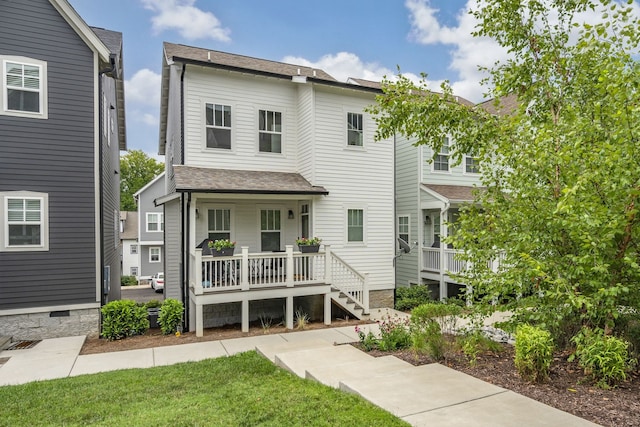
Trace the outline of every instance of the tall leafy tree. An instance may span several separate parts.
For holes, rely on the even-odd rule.
[[[379,124],[378,137],[383,138],[397,131],[439,152],[444,135],[451,135],[455,141],[453,156],[458,163],[466,152],[479,157],[483,190],[477,192],[476,202],[463,211],[455,235],[449,239],[471,265],[464,276],[480,309],[513,309],[517,319],[525,318],[553,328],[568,321],[612,330],[621,305],[640,307],[640,67],[638,62],[640,25],[632,0],[627,5],[605,0],[484,0],[474,14],[478,22],[474,36],[493,38],[508,51],[511,57],[488,70],[487,94],[497,101],[472,108],[458,103],[447,84],[442,85],[443,96],[432,96],[424,82],[416,85],[402,76],[394,83],[387,81],[377,104],[371,108]],[[598,25],[580,22],[586,12],[602,14]],[[488,267],[491,260],[502,260],[497,272]]]
[[[120,163],[120,180],[121,200],[120,209],[123,211],[135,211],[137,208],[133,195],[152,180],[164,170],[164,165],[149,156],[141,150],[132,150],[121,156]]]

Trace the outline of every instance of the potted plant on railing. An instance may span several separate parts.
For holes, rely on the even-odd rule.
[[[305,253],[315,253],[319,251],[320,243],[323,240],[317,237],[308,238],[304,237],[296,239],[296,244],[298,245],[300,252]]]
[[[235,246],[236,242],[231,241],[228,239],[221,239],[217,240],[208,242],[208,246],[211,250],[213,256],[231,256],[234,254]]]

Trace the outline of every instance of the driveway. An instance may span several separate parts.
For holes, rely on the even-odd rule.
[[[121,299],[129,299],[133,300],[137,302],[141,302],[145,303],[151,300],[157,300],[161,302],[165,299],[162,292],[157,293],[148,285],[142,285],[138,286],[123,286],[121,289]]]

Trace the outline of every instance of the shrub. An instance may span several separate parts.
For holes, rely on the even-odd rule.
[[[631,367],[631,361],[628,354],[628,348],[629,344],[625,341],[613,336],[605,336],[602,330],[593,331],[589,329],[583,329],[572,339],[576,346],[576,350],[575,355],[569,360],[573,360],[576,356],[579,364],[584,370],[585,374],[590,376],[596,380],[598,386],[604,388],[608,388],[619,381],[626,379],[626,373]]]
[[[472,329],[457,338],[457,343],[467,358],[468,362],[472,367],[476,364],[478,355],[483,352],[490,351],[496,352],[501,350],[500,344],[487,337],[479,329]]]
[[[110,302],[102,307],[102,336],[110,340],[117,340],[130,336],[143,334],[149,329],[149,322],[147,318],[147,309],[143,306],[139,306],[135,301],[124,299]]]
[[[515,356],[515,365],[521,377],[533,382],[542,382],[548,377],[548,373],[553,357],[554,344],[550,332],[534,326],[523,324],[516,329]]]
[[[133,286],[138,285],[138,282],[136,277],[134,276],[121,276],[121,285],[124,286]]]
[[[380,338],[378,344],[379,349],[383,351],[392,351],[409,347],[411,343],[411,336],[409,330],[409,319],[388,318],[380,323]]]
[[[162,303],[158,317],[158,322],[160,325],[163,334],[171,334],[177,332],[180,325],[181,325],[184,307],[182,302],[169,298]]]
[[[145,303],[144,306],[147,309],[153,308],[157,308],[161,307],[161,303],[160,301],[156,299],[152,299]]]
[[[424,303],[433,302],[433,299],[428,287],[424,285],[416,285],[408,287],[400,287],[396,289],[396,296],[395,309],[402,311],[408,311]]]
[[[378,347],[378,340],[370,330],[366,335],[356,324],[355,330],[359,337],[361,345],[363,346],[364,350],[368,352],[373,350]]]
[[[410,327],[412,342],[412,347],[417,351],[425,351],[436,360],[440,360],[444,358],[446,351],[447,340],[444,338],[443,333],[454,334],[457,317],[463,310],[458,306],[434,302],[429,302],[416,307],[412,310]]]
[[[456,328],[457,318],[462,314],[462,309],[459,305],[441,303],[439,302],[428,302],[415,307],[412,311],[411,316],[412,322],[424,323],[426,319],[432,319],[438,323],[443,333],[453,334]]]

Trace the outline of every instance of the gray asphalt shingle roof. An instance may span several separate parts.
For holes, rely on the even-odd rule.
[[[466,186],[448,185],[422,184],[427,188],[437,193],[447,199],[451,201],[474,201],[473,191],[479,189],[479,187]]]
[[[311,185],[304,177],[297,173],[262,171],[232,170],[205,168],[178,165],[173,167],[176,186],[176,191],[181,192],[237,193],[252,194],[298,194],[325,195],[329,193],[324,187]]]

